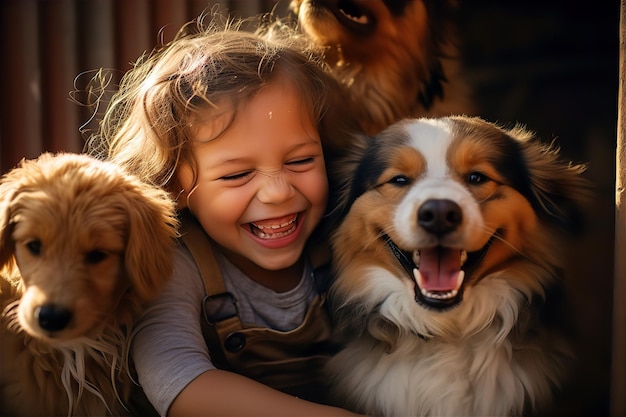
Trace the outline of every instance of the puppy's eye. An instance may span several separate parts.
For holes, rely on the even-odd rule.
[[[105,259],[108,255],[106,252],[99,250],[94,250],[89,252],[88,252],[85,257],[85,261],[90,264],[95,264],[99,263]]]
[[[468,184],[473,185],[478,185],[490,181],[490,180],[491,179],[481,172],[476,171],[468,174],[466,179]]]
[[[37,256],[41,254],[41,249],[42,245],[40,240],[32,240],[27,242],[26,242],[25,246],[32,255]]]
[[[410,180],[407,176],[401,175],[397,175],[392,178],[387,182],[389,183],[401,187],[409,185],[411,181]]]

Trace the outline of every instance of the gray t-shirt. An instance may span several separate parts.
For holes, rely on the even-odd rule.
[[[198,268],[191,255],[182,245],[177,248],[174,275],[161,295],[150,304],[136,326],[131,347],[131,352],[140,383],[149,399],[160,415],[165,416],[173,400],[190,382],[204,372],[215,368],[211,361],[200,327],[200,315],[202,301],[206,294]],[[301,282],[292,290],[282,293],[277,293],[258,284],[246,276],[219,253],[214,253],[221,269],[226,290],[235,296],[241,321],[282,331],[292,330],[302,323],[308,307],[317,293],[310,265],[307,263]]]

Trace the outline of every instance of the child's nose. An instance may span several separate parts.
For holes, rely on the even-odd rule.
[[[285,177],[283,172],[270,175],[266,175],[262,184],[257,194],[257,197],[261,202],[269,204],[277,204],[288,200],[293,197],[295,191],[291,183]]]

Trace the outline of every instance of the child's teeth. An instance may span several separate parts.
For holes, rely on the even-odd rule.
[[[285,227],[291,224],[295,221],[295,218],[287,222],[277,225],[257,225],[256,223],[252,223],[254,226],[262,230],[265,229],[277,229]]]

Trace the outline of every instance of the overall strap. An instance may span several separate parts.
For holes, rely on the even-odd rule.
[[[250,325],[244,326],[239,316],[233,295],[226,291],[221,270],[215,256],[214,243],[191,214],[185,210],[181,215],[181,240],[193,257],[200,271],[207,295],[202,301],[201,324],[202,332],[213,363],[217,368],[235,372],[292,395],[323,403],[327,402],[328,380],[324,367],[329,358],[338,351],[339,346],[333,338],[331,322],[326,306],[327,273],[317,273],[328,268],[328,247],[310,251],[313,255],[310,259],[313,265],[317,267],[315,277],[320,293],[312,302],[301,325],[290,331],[280,331],[269,328]]]
[[[213,252],[213,245],[210,239],[195,217],[187,210],[182,210],[181,215],[181,240],[192,256],[200,272],[206,293],[202,303],[202,312],[200,317],[202,332],[212,360],[215,366],[221,369],[230,369],[229,365],[223,350],[224,346],[219,333],[228,335],[233,334],[243,327],[239,318],[234,298],[231,293],[226,291],[221,270]]]
[[[181,227],[181,238],[184,244],[194,259],[200,271],[206,292],[208,296],[224,293],[226,292],[221,271],[213,253],[211,241],[202,227],[194,216],[186,209],[180,213]]]

